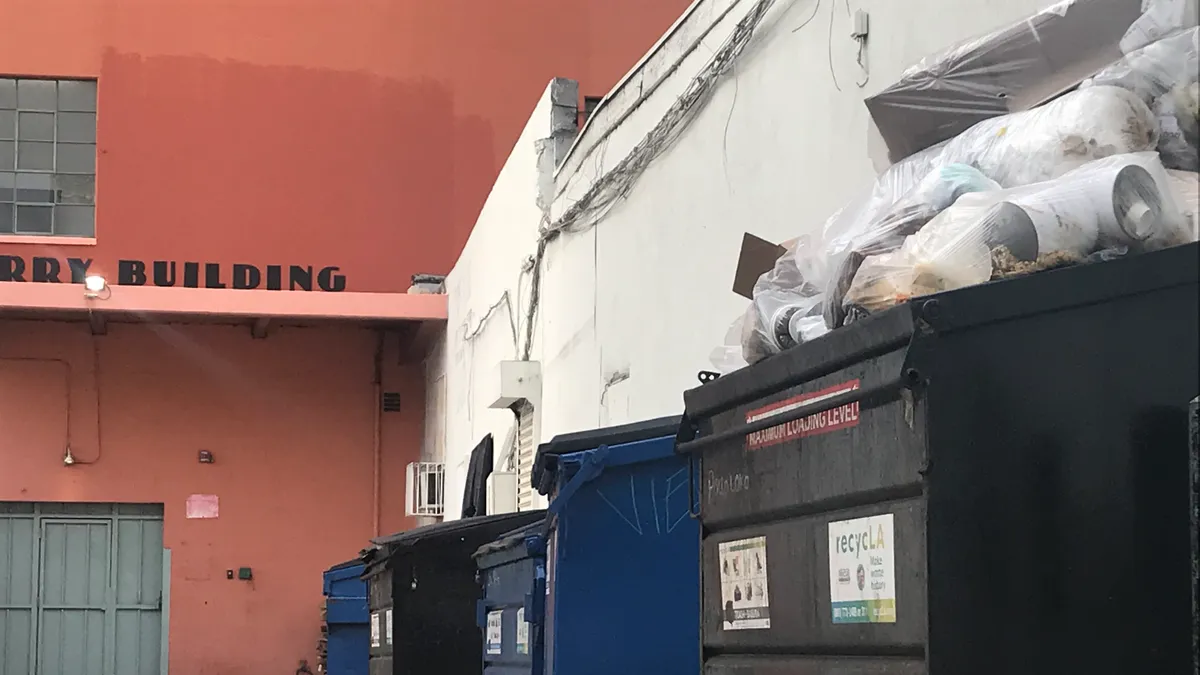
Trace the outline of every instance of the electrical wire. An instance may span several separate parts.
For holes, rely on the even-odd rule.
[[[541,299],[541,284],[547,245],[566,232],[581,232],[591,227],[629,194],[647,167],[675,142],[709,100],[719,80],[728,72],[754,36],[764,17],[777,0],[759,0],[735,26],[731,34],[714,54],[703,69],[693,78],[684,92],[658,122],[614,168],[598,180],[554,222],[545,219],[539,235],[531,276],[531,290],[529,307],[526,313],[524,343],[521,348],[521,360],[529,360],[532,350],[534,322]]]
[[[798,32],[810,23],[815,19],[819,11],[821,0],[816,0],[812,14],[808,17],[798,26],[792,29],[792,33]]]
[[[829,26],[827,38],[827,59],[830,73],[835,89],[839,92],[843,92],[838,81],[833,62],[833,32],[834,18],[836,11],[836,3],[830,9],[829,22]],[[847,12],[849,12],[849,8],[847,3]]]

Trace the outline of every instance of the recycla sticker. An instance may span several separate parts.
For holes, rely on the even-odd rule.
[[[828,527],[829,539],[829,563],[832,615],[833,624],[858,623],[896,623],[896,594],[894,556],[895,543],[892,513],[845,521],[831,522]]]

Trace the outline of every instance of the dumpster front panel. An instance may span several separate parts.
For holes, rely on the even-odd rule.
[[[326,674],[331,675],[367,675],[369,666],[370,640],[370,616],[367,594],[367,585],[363,580],[364,565],[355,562],[342,564],[329,569],[323,575],[323,589],[325,597],[326,636],[325,655]]]
[[[598,477],[582,486],[566,503],[554,532],[551,592],[553,636],[549,651],[554,673],[585,675],[642,672],[664,675],[692,675],[699,672],[699,525],[689,514],[687,458],[673,455],[674,437],[613,446],[613,450],[636,448],[655,460],[606,468]],[[572,477],[569,473],[558,478],[560,487]]]
[[[1196,577],[1195,453],[1188,446],[1188,405],[1200,389],[1199,246],[1191,245],[1120,261],[1076,267],[942,294],[877,315],[701,388],[687,419],[715,440],[696,444],[703,463],[705,673],[712,675],[1061,674],[1195,673]],[[760,436],[779,443],[761,448],[747,432],[748,413],[799,396],[818,397],[841,381],[857,377],[873,398],[861,402],[857,424],[847,425],[806,406],[797,413],[810,415],[795,435],[778,429]],[[906,345],[872,335],[875,328],[906,322],[912,327]],[[813,436],[807,429],[838,428]]]
[[[538,559],[528,554],[523,535],[507,540],[507,548],[484,555],[477,554],[483,588],[483,599],[480,618],[483,624],[484,655],[483,659],[485,675],[531,675],[534,651],[539,648],[535,627],[531,625],[532,616],[527,616],[527,602],[533,591]]]
[[[918,365],[929,377],[929,544],[930,671],[1123,674],[1192,672],[1193,558],[1188,545],[1196,524],[1190,516],[1187,405],[1200,388],[1200,358],[1196,245],[1191,245],[1191,281],[1042,313],[1014,316],[1005,321],[955,329],[957,306],[983,301],[982,297],[948,295],[942,301],[947,321]],[[1068,280],[1101,274],[1108,263],[1046,274]],[[1154,273],[1169,275],[1173,256],[1142,255],[1166,261]]]
[[[366,644],[369,656],[368,669],[370,675],[393,675],[395,671],[392,655],[393,643],[388,638],[389,619],[393,616],[394,601],[392,596],[393,580],[392,571],[381,564],[376,568],[367,571],[366,579],[368,598],[368,620]]]

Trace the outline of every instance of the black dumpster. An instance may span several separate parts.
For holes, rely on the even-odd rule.
[[[477,675],[482,672],[483,661],[481,634],[477,622],[477,607],[482,595],[472,554],[481,546],[510,531],[543,518],[544,510],[466,519],[432,525],[373,540],[373,547],[363,552],[371,625],[370,675]]]
[[[702,629],[706,674],[1024,675],[1193,673],[1195,535],[1188,407],[1200,390],[1197,244],[1110,262],[1071,268],[920,298],[685,393],[686,414],[677,451],[699,455],[700,517],[704,526]]]

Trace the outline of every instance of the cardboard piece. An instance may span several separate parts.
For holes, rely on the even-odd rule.
[[[780,256],[784,254],[796,240],[792,239],[779,244],[772,243],[750,233],[746,232],[743,237],[732,289],[737,294],[748,299],[753,299],[753,287],[761,275],[771,270]]]

